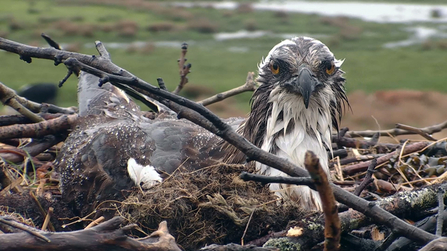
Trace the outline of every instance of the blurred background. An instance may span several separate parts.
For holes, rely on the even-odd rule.
[[[189,43],[187,58],[192,65],[188,84],[180,94],[196,100],[236,87],[244,83],[248,71],[257,71],[257,65],[273,46],[285,38],[304,35],[316,38],[327,44],[338,59],[346,59],[343,65],[352,111],[347,112],[342,124],[352,130],[369,129],[374,130],[391,128],[398,122],[420,127],[439,123],[447,119],[447,4],[445,0],[369,1],[285,1],[277,0],[253,2],[249,1],[206,1],[84,0],[1,0],[0,5],[0,36],[19,42],[36,46],[48,46],[39,35],[45,33],[61,44],[65,50],[89,54],[97,54],[94,48],[95,39],[104,42],[112,56],[113,62],[154,85],[158,77],[163,78],[169,89],[173,90],[180,80],[177,63],[182,42]],[[34,59],[29,66],[16,55],[0,51],[0,81],[18,91],[22,86],[37,83],[57,83],[66,75],[66,68],[62,65],[55,67],[51,61]],[[236,116],[245,116],[249,110],[250,92],[213,105],[211,109],[223,117]],[[76,78],[72,77],[58,92],[55,103],[61,106],[76,105]]]

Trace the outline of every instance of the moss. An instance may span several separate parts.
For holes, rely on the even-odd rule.
[[[300,244],[294,243],[288,238],[286,237],[282,238],[274,238],[267,241],[263,246],[264,247],[275,247],[280,249],[280,251],[299,251],[302,249],[301,248]]]

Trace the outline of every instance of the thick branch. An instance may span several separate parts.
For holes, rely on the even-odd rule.
[[[147,251],[158,250],[165,250],[180,251],[175,242],[174,237],[168,233],[166,222],[160,222],[159,229],[144,239],[136,239],[128,237],[124,232],[133,226],[118,228],[125,220],[120,217],[116,217],[99,225],[91,228],[78,231],[68,232],[60,232],[54,233],[35,230],[38,234],[49,241],[44,242],[30,234],[25,232],[21,233],[4,234],[0,235],[0,250],[6,250],[10,251],[19,250],[32,250],[36,251],[43,250],[63,251],[68,250],[111,250],[112,245],[114,250],[143,250]]]
[[[338,210],[335,199],[326,174],[320,164],[318,157],[311,151],[307,151],[305,155],[305,160],[304,164],[311,177],[314,182],[321,199],[323,206],[323,210],[325,221],[324,236],[325,234],[324,251],[333,250],[339,250],[340,246],[341,231],[340,226],[340,219],[338,214]]]
[[[21,125],[20,124],[7,126],[4,126],[0,132],[0,140],[4,139],[19,138],[36,138],[41,137],[47,135],[59,133],[72,127],[78,116],[77,114],[73,115],[64,115],[54,119],[50,120],[43,121],[38,123]]]

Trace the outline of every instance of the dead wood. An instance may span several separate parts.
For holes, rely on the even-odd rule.
[[[437,204],[437,191],[439,186],[432,186],[418,190],[401,192],[389,197],[370,203],[381,207],[398,217],[409,219],[416,218],[420,218],[422,213],[431,208]],[[302,219],[293,221],[289,224],[290,228],[289,232],[296,231],[292,234],[287,234],[279,233],[271,236],[270,240],[261,239],[261,242],[255,241],[256,245],[261,245],[266,242],[265,246],[271,245],[279,248],[280,244],[288,243],[303,250],[307,250],[324,240],[325,221],[321,214],[314,214]],[[358,229],[372,223],[376,223],[376,221],[355,210],[349,210],[339,214],[341,229],[341,233],[348,233],[353,230]],[[423,230],[433,231],[436,224],[436,215],[428,220],[423,220],[424,223],[428,221],[429,225],[420,226]]]
[[[64,132],[68,129],[72,127],[78,118],[77,114],[72,115],[64,115],[54,119],[48,120],[44,120],[38,123],[29,124],[23,125],[19,124],[7,126],[4,126],[0,132],[0,140],[6,139],[17,138],[37,138],[42,137],[48,135],[52,135]]]
[[[254,79],[254,72],[249,72],[247,76],[246,82],[241,86],[232,89],[215,95],[213,96],[197,102],[199,104],[201,104],[205,106],[221,101],[229,97],[248,91],[254,91],[256,88],[256,82]]]
[[[372,175],[377,164],[377,159],[373,159],[370,163],[367,170],[367,174],[365,175],[364,179],[361,184],[357,187],[356,188],[354,192],[355,195],[359,196],[363,190],[364,189],[371,183],[373,182]]]
[[[191,64],[186,64],[185,66],[185,62],[188,60],[184,57],[186,56],[188,46],[187,43],[183,43],[181,46],[181,55],[179,60],[178,61],[179,70],[180,80],[179,84],[173,92],[174,94],[178,94],[188,82],[187,74],[190,72]]]
[[[269,176],[256,174],[248,173],[244,171],[239,176],[242,180],[247,181],[253,181],[265,183],[279,183],[288,184],[303,185],[308,186],[315,190],[315,187],[313,182],[311,178],[305,177],[297,177],[275,176]]]
[[[40,122],[45,120],[39,116],[31,111],[19,102],[16,98],[17,96],[14,90],[6,86],[2,83],[0,81],[0,99],[3,104],[11,107],[34,122]]]
[[[280,249],[268,247],[258,247],[254,245],[240,245],[232,243],[231,244],[223,245],[218,245],[214,244],[212,245],[206,246],[200,249],[202,251],[277,251]]]
[[[246,243],[269,233],[280,231],[286,228],[290,219],[299,219],[304,217],[303,212],[296,203],[278,201],[276,196],[265,186],[252,182],[244,182],[238,178],[241,171],[254,171],[242,165],[233,165],[219,164],[191,172],[180,168],[171,176],[162,183],[142,193],[138,190],[116,206],[119,213],[131,222],[137,222],[143,230],[152,229],[162,220],[167,220],[170,231],[175,236],[179,245],[186,250],[195,250],[200,247],[212,244],[239,243],[243,235]],[[96,210],[102,210],[101,206]]]
[[[304,164],[306,169],[309,173],[316,187],[321,199],[323,206],[323,212],[325,220],[324,235],[325,236],[324,249],[325,251],[332,250],[339,250],[340,246],[340,234],[341,236],[340,221],[338,211],[336,203],[331,187],[330,187],[328,178],[321,165],[316,155],[312,152],[308,151],[305,155],[305,160]]]
[[[23,115],[3,115],[5,116],[0,116],[0,126],[5,126],[19,124],[25,124],[34,123],[34,122],[30,120],[30,119]],[[40,115],[43,119],[48,120],[54,119],[63,115],[64,114],[59,113],[55,114],[47,113],[41,113]]]
[[[31,101],[16,94],[16,92],[12,89],[0,82],[0,99],[4,105],[7,105],[11,107],[34,122],[42,121],[40,117],[34,113],[47,112],[54,113],[73,114],[76,112],[76,108],[70,107],[72,108],[64,108],[56,106],[52,104],[42,104]]]
[[[439,238],[432,241],[422,248],[420,251],[443,251],[447,250],[447,237],[442,237],[444,238]]]
[[[343,167],[343,172],[349,175],[367,170],[368,167],[371,163],[371,161],[365,161],[367,162],[362,162],[357,164],[351,165],[344,168]],[[417,142],[409,145],[404,148],[402,154],[404,155],[419,151],[423,149],[429,145],[429,142]],[[398,149],[386,155],[377,158],[377,165],[383,164],[384,163],[388,161],[392,158],[400,155],[400,150]]]
[[[60,135],[54,134],[56,135],[46,135],[40,139],[36,139],[33,141],[27,144],[21,148],[17,148],[5,149],[0,150],[0,157],[3,159],[13,163],[18,163],[22,161],[25,157],[30,156],[35,156],[43,152],[49,148],[57,144],[65,139],[65,135]]]
[[[92,228],[70,232],[63,232],[53,233],[41,231],[36,229],[33,236],[28,232],[5,234],[0,234],[0,250],[6,250],[10,251],[17,250],[31,250],[35,251],[42,250],[51,250],[55,251],[60,250],[64,251],[69,250],[148,250],[146,251],[154,250],[179,251],[180,249],[176,244],[173,236],[169,234],[167,227],[166,222],[161,222],[157,231],[146,237],[141,239],[135,239],[127,236],[126,233],[136,225],[130,225],[120,228],[120,225],[124,223],[124,219],[120,217],[116,217],[112,219]]]
[[[395,128],[387,130],[375,131],[371,130],[363,131],[350,131],[346,133],[346,136],[351,137],[371,137],[377,133],[381,136],[393,136],[404,135],[419,134],[425,138],[431,140],[435,140],[430,135],[441,131],[447,127],[447,121],[441,122],[443,123],[422,128],[418,128],[406,126],[401,124],[397,124]]]

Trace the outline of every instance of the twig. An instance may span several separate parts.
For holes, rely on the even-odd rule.
[[[28,144],[24,147],[20,149],[15,149],[15,152],[11,151],[7,152],[4,150],[1,151],[0,156],[3,159],[15,163],[23,161],[24,157],[28,154],[31,156],[35,156],[40,153],[46,150],[56,144],[57,144],[65,139],[65,136],[61,135],[46,135],[41,139],[35,140]]]
[[[251,213],[245,228],[243,234],[241,238],[241,245],[244,246],[244,239],[250,223],[252,219],[253,215],[256,210],[256,208],[254,208]]]
[[[438,198],[438,212],[436,230],[436,235],[438,236],[442,236],[444,219],[445,212],[444,211],[445,206],[444,201],[444,195],[445,193],[443,185],[438,188],[437,196]]]
[[[39,116],[35,114],[20,103],[16,98],[17,96],[14,90],[6,86],[2,83],[0,81],[0,99],[3,104],[11,107],[34,122],[40,122],[45,120]]]
[[[47,112],[57,113],[72,114],[76,112],[73,108],[64,108],[56,106],[52,104],[42,104],[35,102],[29,100],[16,94],[16,92],[12,89],[0,82],[0,93],[1,101],[6,105],[10,106],[29,118],[35,117],[36,115],[32,113]],[[30,114],[25,108],[26,108],[32,112]],[[33,121],[38,122],[36,118],[34,118]],[[25,115],[23,111],[26,113]]]
[[[394,165],[395,170],[399,173],[404,180],[409,184],[412,189],[414,188],[412,184],[411,184],[406,176],[403,172],[399,167],[399,166],[401,162],[404,163],[401,160],[406,146],[409,141],[410,140],[406,140],[403,144],[400,150],[397,162]]]
[[[95,226],[99,224],[105,220],[105,217],[104,216],[100,216],[100,217],[93,221],[84,228],[84,229],[88,229]]]
[[[29,192],[30,196],[33,200],[37,206],[41,214],[46,221],[47,215],[47,214],[43,208],[37,197],[35,195],[33,191],[31,191]],[[50,221],[48,221],[48,229],[49,227],[50,231],[55,232],[55,228],[54,227]]]
[[[82,66],[82,70],[97,76],[102,77],[106,74],[109,76],[112,82],[119,82],[127,84],[136,90],[161,102],[176,112],[179,116],[187,119],[199,125],[227,141],[249,157],[251,161],[254,160],[277,169],[291,176],[299,177],[303,177],[307,176],[307,172],[303,169],[279,157],[264,151],[255,146],[238,134],[227,124],[221,120],[203,106],[191,101],[155,87],[134,76],[126,71],[118,67],[109,61],[95,58],[85,55],[71,52],[67,53],[50,48],[38,48],[25,45],[2,38],[0,38],[0,49],[12,52],[21,55],[22,58],[32,57],[43,58],[54,60],[63,60],[68,68],[72,64],[77,64]],[[418,241],[426,243],[437,238],[436,236],[427,232],[421,230],[405,222],[379,207],[372,202],[369,202],[350,193],[335,185],[331,184],[335,196],[340,202],[349,206],[370,217],[378,223],[383,224],[391,228],[398,233]],[[79,60],[69,62],[68,57],[75,58]],[[89,65],[84,65],[78,62],[84,63]],[[119,75],[112,75],[114,72]]]
[[[47,214],[46,214],[44,222],[42,226],[42,230],[44,231],[47,229],[49,222],[50,224],[50,219],[52,214],[54,210],[54,208],[53,207],[49,207]]]
[[[345,167],[343,170],[346,174],[351,175],[358,172],[362,172],[366,170],[370,164],[372,162],[370,161],[360,163],[356,164]],[[428,142],[416,142],[406,147],[404,151],[403,150],[403,155],[419,151],[428,145]],[[384,163],[390,160],[390,159],[398,154],[399,149],[380,157],[377,160],[377,165],[383,164]]]
[[[244,171],[239,176],[242,180],[247,181],[253,181],[265,183],[280,183],[284,184],[305,185],[311,187],[309,188],[315,189],[315,187],[311,178],[307,177],[297,177],[275,176],[268,176],[248,173]]]
[[[305,155],[305,159],[304,164],[306,169],[309,173],[316,187],[321,199],[323,207],[323,211],[325,219],[325,228],[324,233],[325,237],[324,248],[325,251],[332,250],[339,250],[340,246],[341,231],[340,220],[338,213],[337,204],[326,174],[319,161],[318,157],[311,151],[307,151]]]
[[[179,60],[178,61],[179,68],[180,80],[179,84],[173,92],[174,94],[178,94],[183,88],[184,86],[188,81],[187,77],[186,77],[189,72],[190,72],[191,64],[184,65],[187,60],[185,57],[185,56],[187,52],[188,44],[186,43],[182,43],[181,48],[181,55]]]
[[[365,175],[364,179],[361,184],[357,187],[356,188],[354,192],[355,195],[359,196],[364,189],[371,183],[373,182],[372,175],[375,171],[374,170],[377,164],[377,160],[375,157],[370,163],[367,170],[367,174]]]
[[[411,130],[411,131],[403,129],[395,128],[387,130],[373,131],[369,130],[365,131],[351,131],[347,132],[346,136],[351,137],[372,137],[375,133],[379,133],[381,137],[382,136],[394,136],[403,135],[420,134],[420,132],[429,135],[439,132],[446,128],[447,128],[447,120],[439,124],[434,125],[421,128],[416,128],[412,127],[417,130]]]
[[[19,229],[28,233],[46,242],[52,242],[48,238],[37,232],[32,230],[27,226],[22,226],[20,223],[14,222],[12,218],[8,217],[0,217],[0,222],[2,223],[18,229]]]
[[[413,134],[418,134],[425,138],[426,139],[432,141],[436,141],[436,139],[431,136],[427,133],[423,131],[419,128],[413,127],[411,126],[398,123],[396,124],[396,128],[405,130],[411,132],[415,133]]]
[[[229,97],[248,91],[252,91],[256,90],[256,82],[254,79],[254,72],[249,72],[247,76],[246,82],[241,86],[232,89],[215,95],[213,96],[197,102],[199,104],[206,106],[223,100]]]

